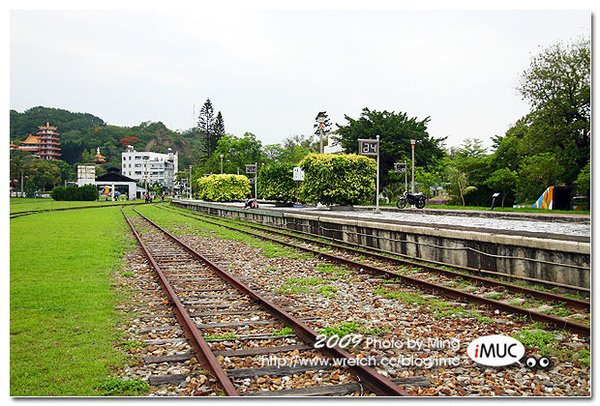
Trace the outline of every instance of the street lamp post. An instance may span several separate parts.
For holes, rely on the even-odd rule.
[[[188,189],[189,199],[192,199],[192,165],[189,165],[189,180]]]
[[[223,166],[224,154],[220,154],[220,161],[221,165],[220,170],[221,168],[221,174],[223,174]]]
[[[380,214],[379,203],[380,179],[380,135],[376,135],[377,145],[377,160],[376,165],[377,163],[376,178],[376,197],[375,195],[376,203],[376,208],[375,212]]]
[[[414,155],[416,140],[411,138],[410,143],[411,141],[411,145],[412,165],[411,163],[412,171],[411,190],[411,191],[414,195],[415,191],[415,159]]]

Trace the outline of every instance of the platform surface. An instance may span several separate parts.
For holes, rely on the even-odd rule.
[[[431,214],[414,209],[394,210],[383,210],[379,213],[375,213],[371,210],[338,211],[320,210],[313,207],[297,208],[283,208],[270,204],[261,204],[259,209],[326,217],[332,217],[370,221],[439,228],[503,234],[583,242],[589,242],[591,234],[591,225],[587,217],[574,218],[570,221],[553,221],[549,215],[537,219],[523,218],[503,218],[504,213],[498,212],[499,217],[480,217],[475,213],[465,211],[449,214]],[[242,208],[244,204],[236,203],[218,203],[227,206]]]

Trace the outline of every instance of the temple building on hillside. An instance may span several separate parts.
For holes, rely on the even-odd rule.
[[[37,134],[33,135],[29,134],[26,140],[18,142],[21,145],[10,144],[11,149],[13,149],[30,152],[32,155],[41,159],[51,160],[58,159],[61,155],[60,151],[61,151],[59,139],[60,134],[57,131],[57,127],[50,126],[47,122],[45,126],[39,126]]]
[[[101,148],[97,147],[97,152],[95,156],[95,163],[98,164],[102,164],[106,163],[106,157],[100,154],[100,149]]]

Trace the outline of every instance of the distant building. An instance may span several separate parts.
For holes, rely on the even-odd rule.
[[[152,152],[136,152],[133,146],[128,146],[126,151],[122,153],[122,174],[143,183],[153,184],[160,183],[169,190],[173,189],[176,174],[178,170],[178,156],[177,152],[173,152],[171,148],[168,149],[168,153],[164,154]]]
[[[57,131],[57,127],[50,126],[47,122],[45,126],[39,126],[37,134],[33,135],[29,134],[26,140],[20,142],[18,146],[15,144],[10,144],[10,148],[13,149],[29,152],[34,156],[41,159],[52,160],[58,159],[61,155],[60,151],[61,151],[59,139],[60,135]]]
[[[117,194],[126,196],[128,201],[137,198],[141,198],[145,190],[136,185],[136,180],[130,178],[119,173],[119,168],[108,168],[105,174],[95,178],[95,184],[104,196],[110,196],[111,200],[115,200]]]
[[[95,171],[96,167],[92,165],[92,166],[88,165],[82,166],[81,165],[77,167],[77,186],[79,187],[84,186],[90,184],[95,184]]]
[[[340,153],[344,152],[344,148],[342,148],[340,144],[339,146],[340,141],[338,136],[334,134],[329,133],[327,136],[327,144],[324,148],[324,153],[327,154],[331,154]]]

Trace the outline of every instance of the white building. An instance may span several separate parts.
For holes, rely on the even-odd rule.
[[[168,190],[172,190],[176,172],[178,171],[178,154],[173,152],[171,148],[168,149],[168,153],[164,154],[152,152],[136,152],[133,146],[128,146],[126,151],[122,153],[122,175],[126,176],[142,183],[146,183],[150,184],[159,183],[166,187]]]
[[[95,172],[96,166],[83,166],[79,165],[81,166],[77,166],[77,186],[80,187],[90,184],[95,184]]]
[[[344,148],[342,148],[340,144],[339,146],[339,141],[338,137],[334,134],[328,134],[327,139],[327,144],[324,148],[324,153],[327,154],[332,154],[337,153],[344,152]]]

